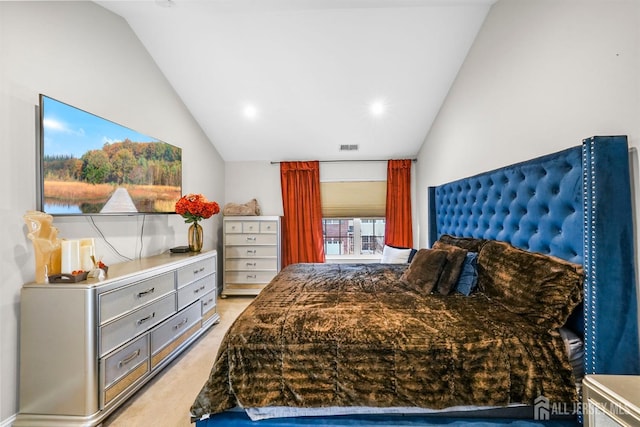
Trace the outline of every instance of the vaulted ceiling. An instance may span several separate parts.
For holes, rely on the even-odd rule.
[[[417,154],[494,0],[134,0],[130,1],[95,1],[101,6],[123,17],[134,31],[225,161],[376,159],[412,157]],[[353,151],[340,151],[343,145],[359,147]]]

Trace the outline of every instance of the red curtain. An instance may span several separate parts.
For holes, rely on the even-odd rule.
[[[283,268],[292,263],[318,262],[322,263],[325,261],[320,192],[319,161],[310,161],[306,162],[280,162],[281,184],[284,214],[283,227]]]
[[[385,237],[385,244],[400,247],[413,247],[413,239],[411,205],[411,160],[405,159],[403,160],[389,160],[387,168],[386,220]]]

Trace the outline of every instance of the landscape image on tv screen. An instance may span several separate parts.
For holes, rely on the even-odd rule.
[[[50,214],[72,215],[77,214],[103,214],[174,213],[176,201],[181,197],[182,175],[181,148],[163,142],[49,97],[40,95],[41,164],[40,197],[41,210]]]

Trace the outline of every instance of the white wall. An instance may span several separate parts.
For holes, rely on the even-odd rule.
[[[8,425],[18,409],[18,339],[21,285],[34,279],[34,261],[32,243],[28,240],[23,217],[25,211],[36,209],[36,128],[35,107],[38,102],[38,94],[42,93],[183,148],[183,192],[201,192],[214,201],[224,202],[224,163],[136,37],[123,19],[90,2],[48,2],[0,2],[0,157],[1,223],[0,256],[2,278],[0,284],[0,425]],[[138,216],[94,217],[95,224],[115,248],[126,257],[147,256],[163,252],[176,245],[186,244],[186,225],[178,215],[146,216],[142,240],[143,218]],[[119,262],[124,259],[110,249],[87,218],[56,217],[53,224],[59,228],[61,237],[95,237],[98,252],[103,254],[106,264]],[[220,215],[204,222],[206,249],[218,247]]]
[[[585,138],[596,135],[629,135],[631,147],[640,145],[640,2],[633,0],[500,0],[492,8],[438,116],[419,153],[417,185],[418,189],[421,246],[427,243],[427,187],[577,145]]]
[[[227,162],[225,170],[225,201],[237,203],[245,203],[255,198],[258,202],[261,208],[262,215],[268,215],[279,216],[283,215],[283,211],[280,181],[280,173],[279,164],[271,164],[270,162],[250,161],[252,162]]]

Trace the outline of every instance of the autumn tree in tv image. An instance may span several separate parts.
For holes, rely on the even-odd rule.
[[[79,158],[72,155],[47,155],[43,156],[44,206],[54,207],[46,210],[66,209],[70,206],[84,214],[98,213],[157,212],[173,212],[175,203],[181,196],[181,148],[159,141],[149,142],[136,142],[126,139],[119,142],[105,143],[101,149],[88,150]]]

